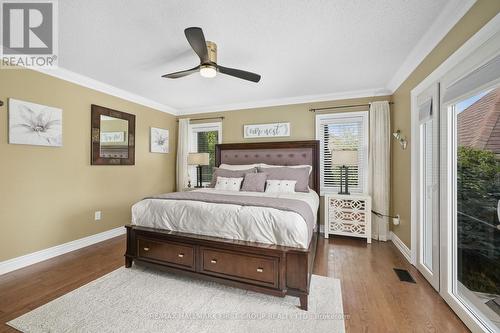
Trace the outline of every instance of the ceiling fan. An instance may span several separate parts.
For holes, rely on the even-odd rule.
[[[206,41],[202,29],[198,27],[190,27],[185,29],[184,33],[189,43],[194,51],[200,59],[200,65],[190,69],[167,74],[163,75],[162,77],[173,79],[180,78],[194,73],[199,71],[201,76],[209,78],[214,78],[217,74],[217,72],[253,82],[259,82],[261,76],[257,74],[250,72],[232,68],[224,67],[217,64],[217,47],[216,43],[210,41]]]

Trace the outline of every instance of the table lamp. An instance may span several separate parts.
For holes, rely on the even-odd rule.
[[[189,153],[188,156],[188,165],[195,165],[197,168],[197,184],[196,188],[201,188],[202,186],[202,169],[201,171],[202,166],[210,165],[209,164],[209,153]]]
[[[358,161],[358,150],[336,150],[332,152],[332,168],[336,166],[340,167],[340,190],[337,194],[342,194],[349,195],[348,182],[348,167],[350,166],[357,165]],[[345,183],[345,189],[343,189],[343,183]]]

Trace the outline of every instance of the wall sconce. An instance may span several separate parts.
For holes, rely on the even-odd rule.
[[[406,137],[402,135],[400,130],[398,129],[397,131],[393,133],[394,138],[398,141],[403,150],[404,150],[407,148],[407,144],[408,142]]]

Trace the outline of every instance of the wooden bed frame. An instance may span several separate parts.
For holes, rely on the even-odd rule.
[[[282,297],[289,295],[300,297],[300,309],[307,310],[310,280],[315,256],[319,229],[318,223],[308,249],[304,249],[245,241],[234,240],[128,225],[127,230],[127,248],[125,256],[125,267],[131,267],[133,262],[155,267],[174,272],[218,282],[232,286]],[[256,158],[262,163],[272,164],[269,160],[278,158],[280,163],[273,164],[287,165],[302,164],[299,158],[308,158],[312,167],[310,187],[319,193],[319,141],[310,141],[300,141],[252,143],[220,144],[216,146],[216,165],[230,161],[230,164],[247,164],[256,163]],[[234,163],[236,159],[242,163]]]

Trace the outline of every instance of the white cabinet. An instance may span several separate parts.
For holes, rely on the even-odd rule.
[[[325,238],[328,238],[329,234],[349,236],[366,238],[368,243],[371,243],[371,197],[368,195],[353,195],[325,194],[325,200],[324,211],[325,227],[324,232]]]

